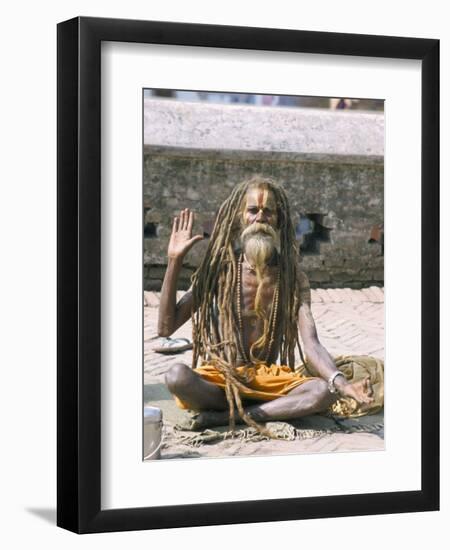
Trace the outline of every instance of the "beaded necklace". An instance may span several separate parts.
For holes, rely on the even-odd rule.
[[[243,343],[244,337],[242,315],[241,309],[242,295],[241,276],[243,255],[241,254],[238,261],[236,297],[236,305],[239,333],[238,344],[239,342],[240,352],[242,357],[246,363],[250,363],[250,361],[245,350]],[[273,344],[275,340],[275,330],[276,328],[279,298],[280,278],[280,270],[278,270],[276,289],[275,289],[269,322],[269,342],[266,346],[266,350],[264,362],[267,362],[270,355]]]

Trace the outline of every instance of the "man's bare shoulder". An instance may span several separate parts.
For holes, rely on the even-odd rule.
[[[299,270],[298,273],[298,283],[300,288],[310,288],[309,280],[305,272],[301,270]]]
[[[298,286],[300,297],[300,304],[306,304],[310,305],[311,301],[311,297],[310,286],[309,280],[305,272],[299,269],[297,277]]]

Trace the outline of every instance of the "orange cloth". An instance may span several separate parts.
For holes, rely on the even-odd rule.
[[[264,363],[258,365],[237,367],[236,371],[239,375],[245,372],[249,380],[244,384],[249,388],[245,391],[241,391],[240,394],[243,398],[265,401],[269,401],[288,394],[292,390],[303,383],[316,378],[291,371],[290,367],[272,364],[274,365],[269,366]],[[213,383],[222,388],[225,388],[225,377],[214,366],[208,365],[201,366],[193,370],[205,380]],[[175,400],[178,406],[183,409],[191,408],[187,404],[175,396]]]

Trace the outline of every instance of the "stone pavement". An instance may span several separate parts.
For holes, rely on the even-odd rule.
[[[320,340],[332,356],[341,355],[370,355],[384,359],[384,290],[375,286],[363,290],[340,289],[312,289],[312,310]],[[159,300],[159,292],[145,292],[144,299],[144,405],[156,405],[162,409],[165,424],[172,426],[182,421],[188,414],[178,408],[164,384],[164,375],[175,362],[192,363],[192,350],[175,355],[164,355],[155,353],[152,348],[158,344],[157,323]],[[162,457],[221,456],[229,454],[281,454],[292,452],[318,452],[326,450],[351,450],[384,449],[384,442],[380,433],[355,433],[351,434],[331,434],[306,443],[301,441],[284,442],[266,442],[265,445],[248,443],[237,451],[227,442],[196,447],[195,452],[187,448],[184,454],[174,453],[169,447],[163,450]],[[191,338],[191,323],[188,322],[171,336]],[[382,412],[375,420],[383,422]],[[177,299],[181,297],[184,292],[178,292]],[[279,449],[280,443],[285,449]]]

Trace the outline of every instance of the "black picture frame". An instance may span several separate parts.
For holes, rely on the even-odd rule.
[[[439,510],[439,40],[194,24],[77,17],[59,24],[57,29],[58,51],[58,121],[57,132],[58,154],[58,231],[57,392],[57,525],[78,533],[85,533],[271,521]],[[100,169],[101,163],[100,130],[101,125],[100,50],[102,41],[145,43],[343,55],[422,60],[421,105],[422,158],[421,189],[422,212],[421,323],[422,363],[421,392],[421,491],[414,491],[214,503],[101,510],[101,367],[101,255],[100,214],[101,210]]]

